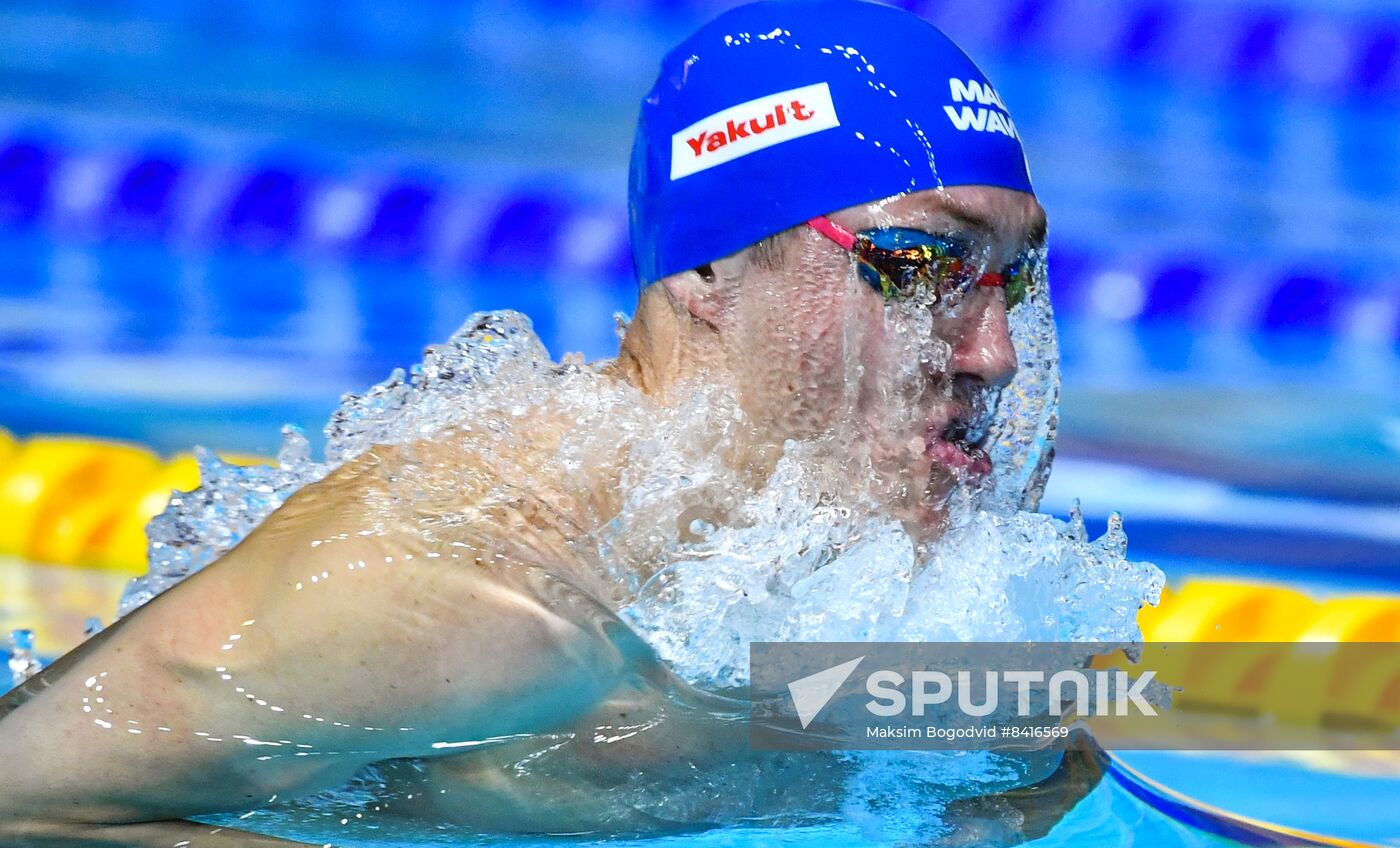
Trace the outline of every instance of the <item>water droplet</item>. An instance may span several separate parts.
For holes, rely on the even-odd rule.
[[[15,629],[10,632],[8,639],[9,660],[8,666],[14,686],[18,686],[39,673],[43,667],[35,652],[35,633],[29,629]]]

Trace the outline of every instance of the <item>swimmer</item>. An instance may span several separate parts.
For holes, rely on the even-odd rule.
[[[629,774],[657,780],[752,760],[735,704],[682,683],[619,618],[619,573],[646,574],[646,561],[606,562],[580,544],[621,510],[621,460],[604,456],[563,478],[553,455],[579,422],[544,402],[503,433],[465,427],[366,452],[294,495],[232,551],[77,649],[0,702],[0,829],[6,844],[259,844],[256,837],[181,822],[190,816],[255,807],[336,787],[375,763],[387,781],[428,787],[396,813],[508,832],[643,832],[715,821],[723,813],[702,809],[674,817],[610,802]],[[1029,295],[1046,232],[1015,127],[987,77],[938,30],[906,12],[856,0],[797,0],[740,6],[703,27],[664,59],[659,80],[644,101],[632,155],[630,231],[642,291],[617,357],[595,370],[653,410],[680,403],[697,385],[727,392],[747,422],[724,458],[748,477],[768,475],[790,441],[828,438],[867,457],[885,504],[923,538],[936,539],[950,493],[992,472],[984,441],[997,394],[1017,372],[1007,314]],[[756,768],[747,797],[814,800],[840,775],[830,772]],[[501,764],[518,760],[540,733],[571,741],[545,751],[558,767],[518,783]],[[1057,817],[1028,815],[1017,839],[1042,833]],[[663,727],[663,732],[599,733],[598,729]]]

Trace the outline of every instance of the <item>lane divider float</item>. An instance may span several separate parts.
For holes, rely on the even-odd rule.
[[[147,448],[128,443],[72,436],[38,436],[20,440],[0,429],[0,537],[0,554],[42,563],[107,569],[135,575],[146,570],[145,524],[164,509],[173,491],[190,491],[199,485],[198,467],[192,454],[182,454],[164,460]],[[221,453],[221,458],[240,465],[273,464],[272,459]]]

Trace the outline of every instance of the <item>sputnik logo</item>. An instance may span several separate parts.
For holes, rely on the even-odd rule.
[[[788,683],[788,688],[802,728],[805,730],[851,675],[865,657],[861,656],[855,659]]]

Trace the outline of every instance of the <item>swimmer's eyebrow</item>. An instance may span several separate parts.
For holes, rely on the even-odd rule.
[[[979,236],[988,237],[994,236],[999,230],[996,221],[991,217],[962,206],[945,205],[937,211],[951,219],[963,229]],[[1041,214],[1036,216],[1024,240],[1024,244],[1034,249],[1044,245],[1047,233],[1047,219]]]
[[[968,209],[949,206],[941,210],[946,215],[967,230],[983,235],[994,235],[997,231],[997,226],[991,218]]]
[[[996,222],[990,217],[966,208],[948,207],[942,211],[962,226],[980,235],[989,236],[996,234],[999,230]],[[1047,221],[1043,213],[1035,216],[1026,234],[1023,243],[1032,248],[1038,248],[1044,245],[1047,233]]]
[[[1027,235],[1026,242],[1029,246],[1036,248],[1042,247],[1045,244],[1047,236],[1047,219],[1044,213],[1036,216]]]

